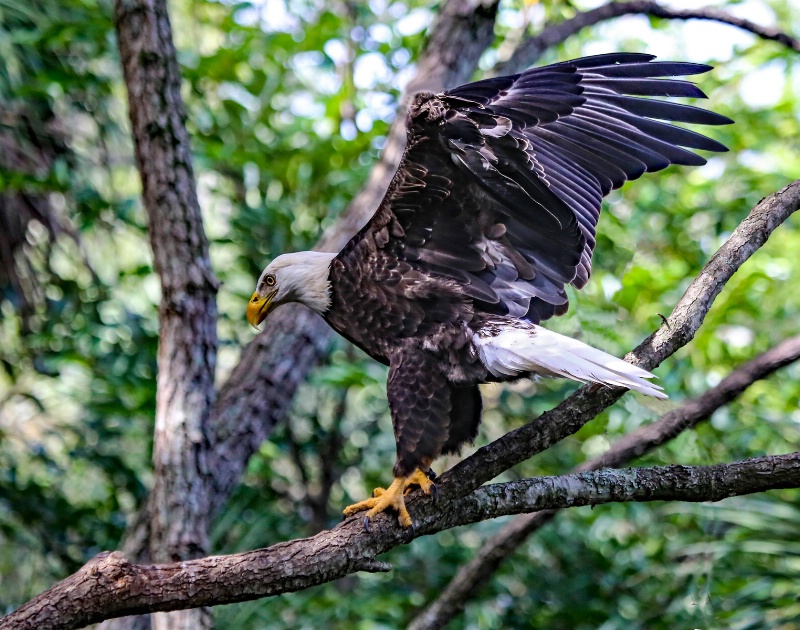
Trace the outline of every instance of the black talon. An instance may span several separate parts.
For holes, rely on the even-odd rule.
[[[405,537],[404,544],[409,544],[416,536],[416,526],[413,522],[409,527],[405,529]]]
[[[433,506],[434,504],[435,506],[438,501],[439,497],[439,490],[437,485],[433,484],[432,483],[431,490],[431,495]]]
[[[436,481],[435,480],[438,476],[435,471],[431,468],[425,473],[428,478],[432,481]]]
[[[364,531],[367,533],[370,533],[370,529],[369,526],[370,520],[368,516],[365,516],[363,522]]]

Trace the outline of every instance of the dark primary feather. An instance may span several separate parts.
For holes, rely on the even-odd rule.
[[[648,97],[705,97],[690,81],[661,78],[705,73],[711,67],[692,63],[654,61],[651,55],[624,53],[589,57],[472,83],[438,95],[417,95],[408,114],[408,144],[404,158],[376,215],[357,238],[384,228],[381,245],[384,254],[408,264],[408,271],[449,278],[457,282],[478,311],[522,318],[536,322],[567,311],[566,283],[582,288],[588,279],[602,197],[626,181],[673,164],[698,165],[706,161],[688,149],[724,152],[725,146],[702,135],[661,121],[714,125],[730,123],[726,117],[688,105]]]

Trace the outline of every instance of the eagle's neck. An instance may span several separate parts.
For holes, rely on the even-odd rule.
[[[289,256],[294,257],[293,264],[285,269],[287,279],[291,286],[287,288],[289,293],[294,299],[321,314],[326,314],[331,304],[330,265],[336,254],[332,253],[312,252],[300,252]]]

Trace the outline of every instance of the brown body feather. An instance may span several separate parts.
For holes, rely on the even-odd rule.
[[[435,458],[443,452],[453,452],[463,443],[475,437],[480,418],[480,396],[476,384],[490,377],[472,344],[473,326],[479,327],[481,316],[476,317],[469,301],[453,280],[432,274],[385,254],[384,229],[367,229],[333,260],[330,271],[331,305],[325,315],[331,326],[375,359],[390,366],[387,390],[396,438],[398,458],[394,470],[395,476],[406,476],[417,468],[427,469]]]

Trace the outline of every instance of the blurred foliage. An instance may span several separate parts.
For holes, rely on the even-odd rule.
[[[0,611],[9,609],[81,565],[91,554],[117,545],[129,514],[145,496],[155,390],[156,323],[153,316],[154,301],[126,301],[126,293],[151,278],[141,216],[135,207],[136,181],[123,121],[124,110],[111,23],[111,3],[77,0],[0,1],[0,246],[0,483]],[[130,252],[116,258],[114,251],[126,243]]]
[[[11,609],[67,574],[99,550],[116,547],[149,482],[159,290],[151,265],[126,119],[126,96],[116,56],[110,0],[0,0],[0,217],[17,220],[8,200],[35,199],[37,210],[16,224],[15,240],[1,252],[4,268],[19,271],[17,286],[0,274],[0,612]],[[265,261],[279,252],[308,247],[364,183],[439,4],[418,0],[322,3],[317,0],[245,2],[176,0],[170,5],[183,76],[200,193],[216,273],[222,278],[219,377],[224,380],[252,333],[243,322],[243,306]],[[800,175],[800,69],[796,55],[731,28],[704,22],[674,23],[630,17],[600,25],[547,52],[541,63],[624,48],[716,66],[696,80],[711,97],[708,106],[735,119],[736,125],[710,132],[732,149],[698,169],[670,168],[612,194],[601,219],[593,279],[583,292],[571,294],[571,313],[549,325],[620,356],[656,328],[709,257],[758,200]],[[800,579],[800,496],[795,490],[707,505],[615,505],[565,512],[520,548],[452,628],[793,628],[800,622],[796,585]],[[389,481],[395,448],[384,393],[385,370],[337,339],[328,362],[304,385],[287,425],[279,428],[251,461],[246,476],[212,531],[215,553],[250,549],[309,534],[337,524],[341,508]],[[560,445],[509,472],[502,478],[559,473],[601,452],[617,438],[715,384],[734,367],[798,331],[800,308],[800,227],[794,217],[734,276],[692,343],[656,371],[671,398],[666,403],[630,396]],[[355,576],[296,594],[215,609],[219,628],[402,628],[503,523],[491,522],[426,538],[387,554],[393,573]],[[796,449],[800,439],[800,367],[793,366],[754,386],[705,424],[642,459],[641,464],[720,462]],[[558,403],[575,385],[557,381],[485,387],[486,412],[477,447]],[[509,0],[500,6],[496,43],[480,63],[486,70],[547,21],[566,18],[589,2]],[[719,2],[742,16],[800,34],[800,8],[795,0]],[[437,462],[440,472],[458,459]]]

